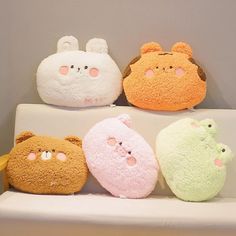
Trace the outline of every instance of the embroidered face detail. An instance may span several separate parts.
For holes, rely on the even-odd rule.
[[[81,145],[81,140],[77,137],[71,136],[64,139],[65,140],[44,136],[37,136],[30,132],[23,132],[16,138],[16,146],[12,149],[7,167],[8,178],[11,185],[20,190],[33,193],[43,193],[66,194],[77,192],[82,188],[87,178],[87,167]]]
[[[124,74],[124,82],[123,82],[125,93],[129,102],[141,108],[155,110],[179,110],[189,108],[191,108],[199,103],[204,99],[206,92],[206,78],[204,73],[200,67],[195,62],[192,58],[192,50],[190,46],[185,43],[176,43],[172,48],[171,52],[163,52],[159,44],[155,43],[146,43],[141,49],[141,56],[132,61],[128,66]]]
[[[89,40],[86,46],[86,51],[77,50],[79,49],[77,38],[65,36],[58,41],[58,52],[48,57],[42,61],[38,68],[37,75],[37,86],[40,97],[47,103],[57,105],[75,107],[99,106],[112,104],[119,96],[122,90],[122,76],[118,67],[108,53],[108,47],[106,41],[102,39],[93,39]]]
[[[103,120],[90,129],[83,140],[83,150],[84,150],[88,166],[91,172],[103,187],[115,196],[131,198],[139,198],[147,196],[154,188],[157,180],[158,170],[158,166],[153,152],[151,148],[143,138],[131,128],[131,119],[126,113],[117,117]]]

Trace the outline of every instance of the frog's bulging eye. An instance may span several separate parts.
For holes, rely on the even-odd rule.
[[[221,151],[224,152],[226,151],[224,147]]]
[[[210,128],[213,126],[210,124],[207,126]]]

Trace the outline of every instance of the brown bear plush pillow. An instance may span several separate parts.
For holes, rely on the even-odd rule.
[[[175,111],[193,107],[200,103],[205,98],[206,92],[206,77],[203,71],[196,63],[192,57],[192,49],[188,44],[181,42],[174,44],[170,52],[163,51],[161,47],[158,43],[151,42],[143,45],[141,48],[141,55],[133,60],[127,67],[124,74],[124,80],[123,84],[126,97],[131,104],[144,109],[170,111]]]
[[[63,140],[52,137],[34,135],[33,133],[27,131],[20,134],[16,139],[16,145],[9,154],[9,158],[6,170],[8,180],[10,184],[17,189],[26,192],[40,194],[71,194],[80,191],[87,179],[88,171],[84,154],[81,147],[81,140],[77,137],[72,136],[67,137]]]

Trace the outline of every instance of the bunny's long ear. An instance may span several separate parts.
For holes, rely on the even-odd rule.
[[[104,53],[108,53],[108,46],[106,40],[99,38],[94,38],[92,39],[91,39],[87,42],[86,47],[86,51],[89,52]]]
[[[71,51],[75,50],[79,50],[79,44],[77,39],[73,36],[65,36],[61,38],[60,38],[57,43],[57,52]]]

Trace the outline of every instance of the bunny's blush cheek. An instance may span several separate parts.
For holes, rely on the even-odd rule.
[[[93,77],[97,77],[99,74],[99,70],[96,68],[91,68],[89,71],[90,76]]]
[[[145,73],[145,76],[148,78],[150,78],[154,76],[154,71],[152,69],[148,69]]]
[[[184,69],[183,69],[180,67],[176,69],[175,72],[177,77],[180,77],[184,75],[185,73]]]
[[[36,154],[32,152],[28,155],[27,159],[31,161],[35,160],[36,158]]]
[[[69,67],[67,66],[61,66],[59,69],[59,73],[63,75],[67,75],[69,70]]]

